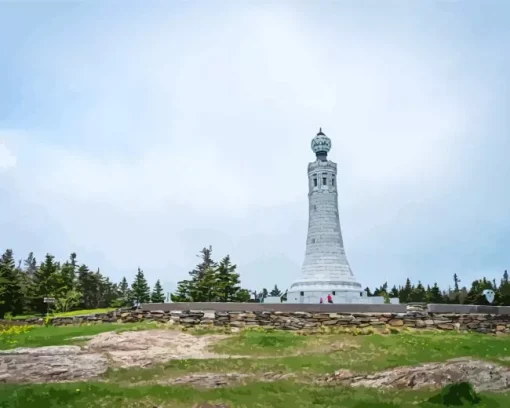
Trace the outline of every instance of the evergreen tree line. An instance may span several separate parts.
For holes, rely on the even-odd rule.
[[[408,277],[404,286],[393,286],[390,290],[386,282],[372,292],[367,286],[366,290],[369,296],[383,296],[386,298],[399,298],[401,303],[420,302],[443,304],[464,304],[489,305],[483,293],[486,288],[495,291],[495,297],[493,305],[506,306],[510,306],[510,285],[508,272],[505,270],[499,282],[485,278],[474,280],[469,287],[460,285],[461,281],[456,273],[453,276],[453,287],[449,286],[448,290],[441,290],[436,282],[433,286],[425,287],[420,281],[414,286]]]
[[[189,272],[189,279],[178,282],[178,286],[175,292],[171,296],[172,302],[248,302],[250,299],[250,291],[240,287],[240,276],[236,271],[237,266],[231,262],[229,254],[222,258],[218,263],[213,260],[212,255],[212,246],[207,248],[203,248],[198,255],[200,261],[193,270]]]
[[[274,287],[270,292],[265,288],[264,288],[258,292],[256,290],[251,292],[256,302],[263,302],[263,300],[269,296],[272,297],[281,297],[285,295],[278,287],[275,283]]]
[[[8,249],[3,254],[0,260],[0,318],[4,318],[8,314],[14,316],[24,314],[42,314],[47,311],[48,305],[44,303],[44,298],[54,298],[55,302],[50,308],[56,312],[65,312],[79,309],[114,308],[129,307],[138,303],[161,303],[166,300],[159,279],[151,291],[143,272],[139,267],[133,283],[129,285],[125,277],[118,283],[111,282],[108,277],[103,276],[99,269],[94,271],[84,264],[79,265],[76,254],[72,253],[67,261],[62,263],[56,261],[53,255],[47,254],[42,262],[38,263],[32,252],[27,258],[16,263],[12,249]]]

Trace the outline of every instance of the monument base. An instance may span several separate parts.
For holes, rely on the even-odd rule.
[[[365,304],[380,305],[385,304],[385,298],[381,296],[375,296],[367,297],[366,292],[350,291],[337,291],[318,290],[314,291],[289,291],[287,294],[287,301],[281,302],[279,297],[269,297],[263,300],[265,304],[283,303],[290,304],[319,304],[322,297],[323,303],[327,303],[328,295],[331,295],[334,304]],[[399,304],[399,298],[390,298],[390,304]]]

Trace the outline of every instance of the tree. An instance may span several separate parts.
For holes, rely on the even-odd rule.
[[[133,299],[136,304],[146,303],[150,302],[150,288],[145,278],[142,270],[139,267],[133,283],[131,286]]]
[[[239,302],[243,302],[241,303],[248,302],[250,299],[250,292],[246,289],[240,289],[236,294],[236,301]]]
[[[76,306],[80,303],[82,295],[81,293],[75,290],[70,290],[64,294],[59,297],[55,298],[55,310],[58,312],[66,312],[72,310],[72,308]]]
[[[94,276],[94,275],[89,269],[87,265],[83,264],[78,268],[78,279],[77,277],[79,291],[81,292],[82,296],[80,304],[80,307],[84,309],[91,309],[95,303],[95,293],[97,289],[97,281]]]
[[[32,295],[30,301],[33,310],[42,314],[46,311],[47,307],[42,300],[46,297],[52,297],[57,293],[61,286],[62,282],[59,274],[60,268],[60,264],[54,261],[54,256],[48,253],[43,261],[33,275],[32,286]]]
[[[212,246],[207,248],[203,248],[198,255],[202,260],[193,270],[189,272],[190,279],[178,282],[178,288],[171,296],[173,302],[229,302],[233,301],[237,302],[250,300],[250,292],[240,288],[240,277],[236,270],[236,265],[231,262],[229,255],[225,256],[218,265],[212,258]]]
[[[428,294],[428,299],[426,300],[430,303],[436,304],[443,303],[443,297],[437,283],[437,281],[430,290]]]
[[[275,285],[273,289],[270,293],[270,296],[275,297],[282,296],[282,293],[279,288],[278,288],[276,284]]]
[[[117,288],[117,298],[112,301],[112,307],[121,308],[125,307],[130,306],[132,295],[126,277],[123,278]]]
[[[510,306],[510,285],[509,278],[507,270],[505,270],[503,274],[503,277],[498,291],[500,295],[500,298],[498,304],[502,306]]]
[[[211,301],[215,296],[214,289],[215,291],[214,282],[215,278],[214,273],[216,265],[212,258],[212,248],[210,245],[208,248],[204,247],[197,256],[197,257],[201,258],[201,262],[191,271],[189,273],[191,280],[189,287],[189,295],[193,302],[200,302]]]
[[[405,286],[400,290],[399,297],[400,303],[408,303],[410,300],[411,293],[413,288],[411,284],[411,282],[409,278],[407,278]]]
[[[33,252],[30,252],[26,259],[23,261],[26,274],[31,278],[33,278],[35,273],[37,270],[37,263],[36,259],[33,254]]]
[[[417,286],[412,289],[410,296],[410,301],[413,302],[425,302],[426,300],[426,292],[424,287],[420,281],[419,281]]]
[[[487,305],[489,304],[484,295],[483,292],[486,289],[493,289],[493,284],[485,278],[480,279],[482,280],[476,280],[472,282],[471,290],[470,288],[465,302],[468,304],[483,305]]]
[[[17,269],[16,268],[12,249],[7,249],[0,259],[0,286],[2,287],[0,291],[0,318],[4,317],[6,313],[10,313],[14,315],[22,313],[23,297],[23,293],[21,287]]]
[[[267,289],[265,288],[263,288],[261,292],[261,298],[264,299],[267,297],[268,297],[269,293]]]
[[[396,286],[394,285],[391,290],[389,294],[390,298],[398,298],[399,296],[399,292]]]
[[[159,279],[158,279],[155,284],[154,288],[151,295],[151,302],[154,303],[164,303],[165,301],[165,296]]]
[[[190,295],[191,289],[191,281],[189,280],[185,280],[178,282],[177,288],[175,292],[171,294],[171,298],[172,302],[192,302],[191,293]]]
[[[60,270],[61,275],[62,287],[62,291],[65,293],[69,292],[76,288],[76,272],[77,268],[76,257],[76,253],[72,253],[70,256],[70,259],[63,264]]]
[[[216,282],[215,281],[216,287],[217,300],[223,302],[239,301],[240,282],[239,275],[236,271],[237,266],[231,263],[229,254],[220,261],[220,262],[215,272]]]

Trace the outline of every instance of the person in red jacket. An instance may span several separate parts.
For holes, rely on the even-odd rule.
[[[327,299],[328,303],[332,304],[333,302],[333,300],[331,294],[328,294]]]

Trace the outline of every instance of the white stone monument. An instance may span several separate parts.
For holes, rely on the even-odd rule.
[[[286,303],[319,303],[321,296],[326,304],[328,295],[332,297],[334,303],[384,303],[384,297],[367,297],[360,284],[356,279],[347,260],[343,242],[338,210],[337,177],[337,164],[327,159],[327,155],[331,148],[331,140],[320,130],[313,139],[311,145],[313,151],[316,155],[316,160],[308,164],[309,202],[309,219],[305,258],[301,270],[301,277],[291,285],[288,291]]]

